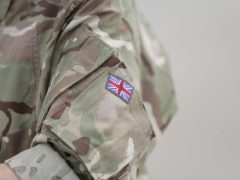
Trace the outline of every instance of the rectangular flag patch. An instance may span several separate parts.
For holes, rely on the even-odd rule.
[[[134,88],[126,81],[110,73],[108,77],[108,79],[105,88],[112,93],[121,99],[128,104],[129,104],[133,93]]]

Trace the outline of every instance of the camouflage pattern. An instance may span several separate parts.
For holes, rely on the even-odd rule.
[[[49,145],[45,144],[40,144],[38,145],[33,147],[28,150],[22,152],[11,158],[6,161],[6,162],[10,168],[11,167],[14,172],[19,179],[28,180],[60,180],[58,179],[65,180],[79,180],[79,178],[74,172],[67,164],[66,166],[65,160],[55,151]]]
[[[163,131],[171,120],[176,111],[175,94],[171,77],[168,58],[152,32],[137,12],[133,0],[6,0],[0,2],[0,107],[0,141],[0,158],[1,162],[11,157],[12,162],[19,161],[18,153],[24,151],[30,156],[32,152],[30,146],[41,144],[48,144],[56,150],[77,175],[81,179],[145,179],[145,172],[144,162],[156,142],[159,130]],[[115,74],[134,86],[134,91],[130,104],[126,103],[105,89],[105,86],[109,73]],[[14,162],[10,167],[14,169]],[[49,177],[53,177],[52,173]]]

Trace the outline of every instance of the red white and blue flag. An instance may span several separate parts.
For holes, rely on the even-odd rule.
[[[134,88],[127,82],[119,77],[116,76],[112,74],[109,74],[109,75],[105,88],[109,91],[113,93],[113,94],[117,96],[125,102],[129,104],[133,93]]]

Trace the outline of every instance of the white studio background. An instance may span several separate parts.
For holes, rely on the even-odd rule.
[[[159,144],[151,155],[147,163],[151,180],[240,180],[240,0],[150,0],[136,0],[140,10],[151,23],[160,40],[168,51],[171,59],[172,72],[178,98],[179,111],[164,134],[161,138]]]

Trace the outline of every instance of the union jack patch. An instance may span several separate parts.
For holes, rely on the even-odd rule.
[[[121,78],[114,75],[110,73],[108,77],[108,79],[105,88],[112,93],[121,99],[128,104],[129,104],[133,93],[134,88],[126,81]]]

